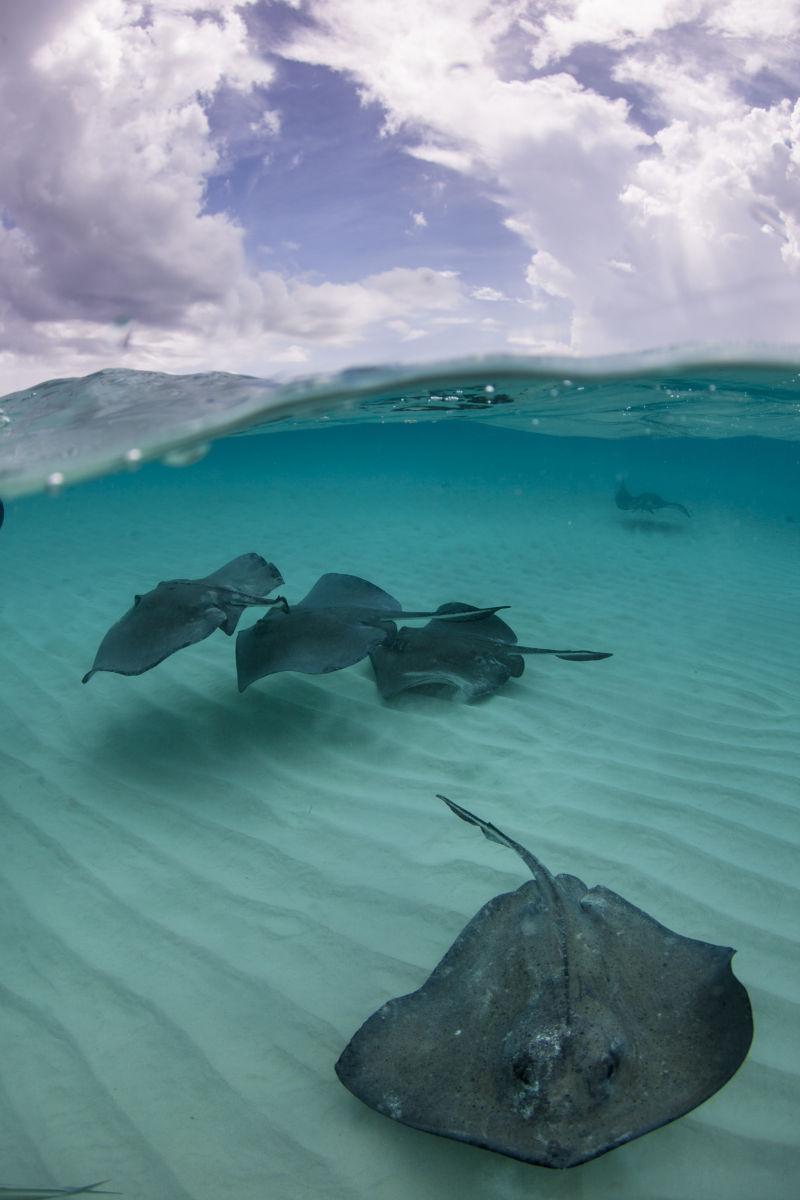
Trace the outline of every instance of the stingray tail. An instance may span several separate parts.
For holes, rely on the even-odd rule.
[[[527,849],[509,837],[497,827],[465,809],[442,794],[436,794],[437,798],[441,800],[462,820],[479,828],[486,839],[515,851],[538,879],[544,879],[551,887],[555,893],[555,885],[549,870]]]
[[[562,659],[570,661],[591,661],[604,659],[612,656],[612,652],[597,652],[585,650],[562,650],[539,648],[524,646],[514,645],[509,648],[518,653],[527,654],[553,655]]]
[[[386,614],[391,617],[416,618],[433,618],[450,623],[471,621],[487,619],[499,611],[509,608],[509,604],[491,607],[469,609],[465,611],[458,611],[447,613],[440,610],[432,611],[408,611]]]
[[[12,1188],[0,1187],[0,1198],[7,1200],[45,1200],[56,1197],[88,1194],[95,1195],[119,1195],[123,1193],[111,1191],[98,1191],[107,1180],[102,1180],[91,1184],[73,1188]]]
[[[288,601],[282,596],[270,599],[247,596],[241,603],[232,603],[227,605],[226,620],[221,626],[222,631],[229,636],[232,636],[245,609],[249,607],[269,607],[281,605],[284,612],[289,612]]]

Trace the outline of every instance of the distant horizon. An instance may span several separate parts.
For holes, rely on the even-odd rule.
[[[365,366],[439,363],[475,354],[591,357],[718,346],[779,352],[800,340],[800,4],[655,0],[636,13],[620,0],[593,4],[471,0],[439,9],[415,0],[400,7],[385,0],[216,0],[152,4],[131,0],[5,0],[0,42],[0,396],[47,381],[117,367],[185,374],[217,370],[283,380]]]
[[[796,343],[694,343],[593,355],[567,354],[529,354],[500,351],[450,357],[388,362],[355,361],[338,370],[286,369],[263,375],[212,368],[193,370],[157,370],[151,367],[137,367],[119,362],[95,367],[90,371],[63,376],[51,376],[0,395],[0,404],[6,397],[53,383],[119,371],[135,373],[180,376],[228,375],[249,378],[283,387],[306,383],[336,383],[352,375],[386,372],[393,388],[415,378],[443,379],[449,367],[459,373],[458,385],[476,384],[475,370],[505,371],[524,380],[541,373],[543,379],[563,375],[569,385],[571,375],[577,380],[615,378],[622,380],[644,374],[697,369],[706,372],[725,367],[738,368],[800,370],[800,344]]]

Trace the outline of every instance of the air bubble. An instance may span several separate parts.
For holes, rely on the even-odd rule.
[[[189,466],[201,460],[208,452],[210,448],[209,443],[200,443],[193,446],[181,448],[176,448],[167,452],[162,459],[163,464],[173,467],[182,467]]]
[[[52,495],[57,495],[63,487],[65,481],[63,473],[56,471],[48,475],[45,481],[45,487],[48,493]]]

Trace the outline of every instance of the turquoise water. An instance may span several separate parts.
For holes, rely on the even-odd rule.
[[[800,494],[800,389],[789,366],[705,365],[581,377],[580,365],[512,378],[485,367],[346,388],[342,380],[282,394],[276,426],[212,442],[215,430],[263,425],[266,386],[219,378],[182,381],[173,411],[130,374],[6,397],[0,444],[2,602],[0,606],[0,948],[0,1185],[67,1188],[101,1178],[126,1196],[526,1197],[791,1197],[799,1166],[798,917]],[[402,1126],[363,1106],[338,1083],[333,1064],[360,1024],[387,1000],[418,988],[481,904],[525,881],[512,857],[451,819],[434,796],[441,791],[511,833],[550,867],[611,888],[678,933],[735,948],[734,971],[750,992],[756,1035],[745,1064],[715,1096],[683,1118],[571,1171],[553,1172]],[[538,660],[480,704],[415,693],[382,702],[367,660],[332,675],[275,674],[237,693],[233,643],[219,631],[134,679],[105,673],[80,687],[102,636],[132,600],[162,579],[198,577],[251,550],[278,564],[293,604],[328,570],[365,576],[411,608],[501,604],[521,643],[613,651],[603,663]],[[616,480],[684,504],[692,514],[621,512],[613,502]]]

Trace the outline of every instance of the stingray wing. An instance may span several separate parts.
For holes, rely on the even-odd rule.
[[[377,586],[362,578],[348,574],[326,573],[320,577],[309,592],[294,608],[315,609],[359,609],[390,613],[399,611],[401,607],[397,599]]]
[[[276,567],[257,554],[252,552],[240,556],[198,582],[216,590],[218,604],[225,612],[225,620],[221,627],[224,633],[230,636],[235,632],[239,619],[246,608],[255,605],[267,605],[279,603],[280,599],[266,600],[267,594],[285,581]]]
[[[359,614],[340,609],[318,610],[297,605],[289,611],[273,610],[253,626],[238,633],[236,645],[237,674],[239,690],[243,691],[256,680],[278,672],[290,671],[308,674],[326,674],[358,663],[394,629],[393,623],[370,621]]]
[[[582,1162],[686,1114],[714,1094],[729,1080],[747,1056],[754,1032],[748,992],[732,972],[733,949],[686,937],[673,931],[611,890],[598,886],[583,892],[575,907],[576,915],[572,970],[578,970],[584,994],[603,994],[605,1011],[616,1013],[621,1032],[615,1068],[593,1120],[585,1119],[579,1144]],[[559,885],[570,877],[558,876]]]
[[[227,622],[227,614],[218,604],[216,590],[207,588],[202,581],[169,581],[161,583],[150,592],[138,598],[131,609],[108,631],[101,643],[92,667],[82,680],[85,684],[96,672],[105,671],[128,675],[139,675],[154,667],[175,652],[204,639]]]
[[[547,1157],[546,1140],[539,1137],[531,1118],[511,1110],[516,1055],[506,1052],[506,1036],[514,1030],[544,982],[559,974],[561,957],[556,929],[540,908],[541,893],[533,880],[515,892],[496,897],[473,917],[419,991],[388,1001],[358,1030],[338,1060],[335,1071],[343,1084],[367,1105],[409,1126],[541,1163]],[[541,917],[536,935],[519,944],[519,927],[525,913],[532,917],[538,912]],[[542,1016],[549,1016],[553,1002],[546,990],[541,1002]]]
[[[261,555],[251,552],[239,556],[211,574],[196,582],[211,587],[222,588],[256,597],[265,597],[271,591],[284,582],[282,575],[275,565],[265,560]]]

